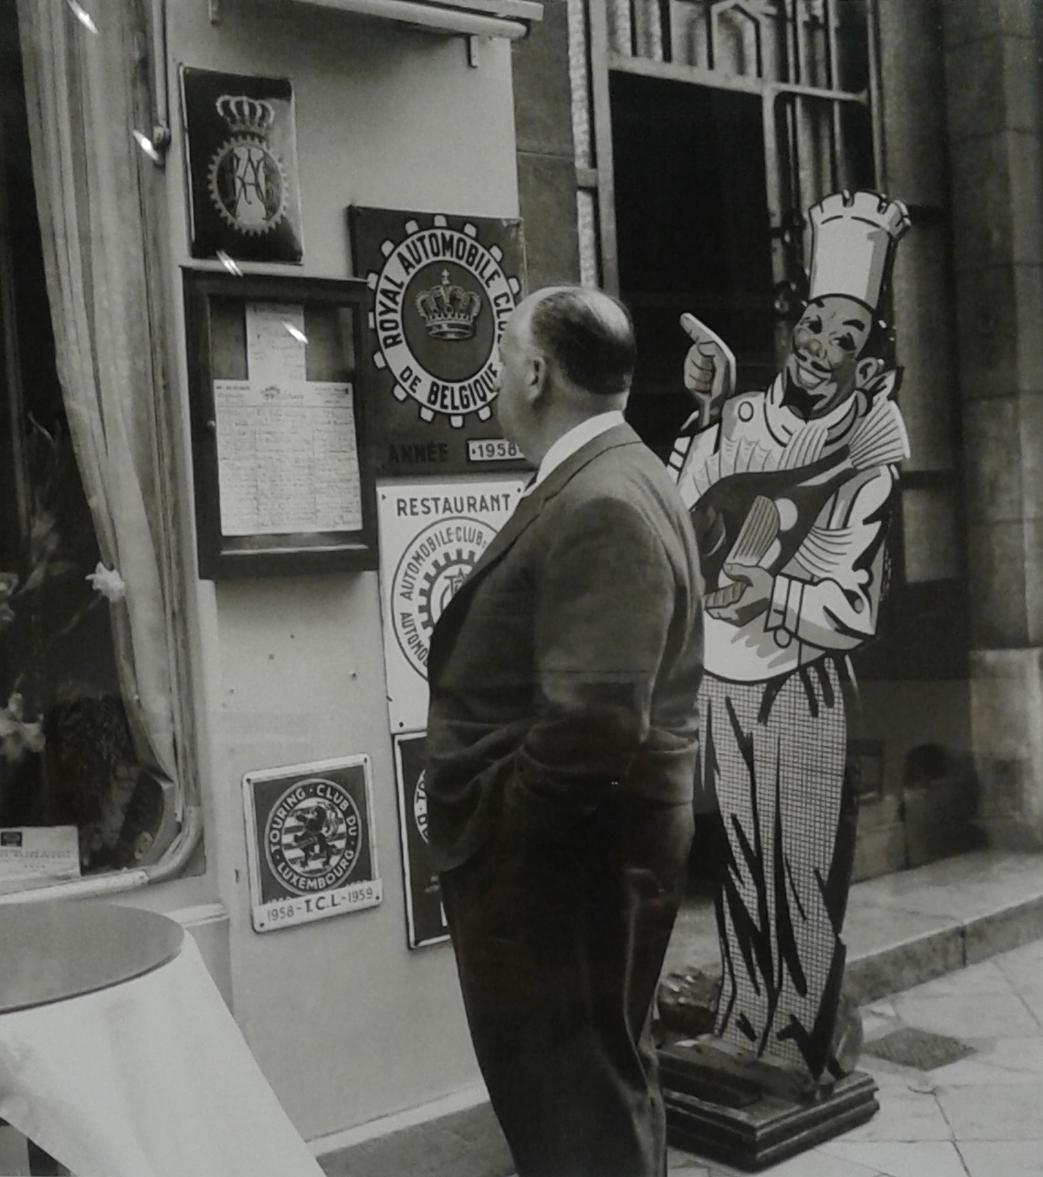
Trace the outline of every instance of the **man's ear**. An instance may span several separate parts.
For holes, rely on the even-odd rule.
[[[534,404],[542,399],[548,380],[548,363],[545,357],[539,353],[531,357],[530,366],[526,383],[526,388],[530,401]]]
[[[856,387],[865,388],[883,372],[886,362],[880,357],[867,357],[858,361],[856,368]]]

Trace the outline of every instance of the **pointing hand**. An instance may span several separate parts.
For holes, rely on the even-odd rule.
[[[735,356],[720,337],[690,313],[683,313],[680,318],[681,327],[692,341],[684,361],[683,380],[686,388],[695,398],[698,408],[685,424],[684,429],[694,426],[701,430],[719,419],[721,406],[734,390],[735,380]]]

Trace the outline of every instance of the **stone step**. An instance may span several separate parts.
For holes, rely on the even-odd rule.
[[[1043,936],[1043,854],[980,850],[853,885],[843,937],[848,945],[847,985],[855,1001],[863,1003],[919,984]],[[717,935],[711,901],[699,895],[686,903],[678,918],[665,965],[665,973],[690,966],[712,968],[718,963]]]

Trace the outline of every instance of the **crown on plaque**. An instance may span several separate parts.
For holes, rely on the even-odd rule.
[[[225,94],[217,98],[215,105],[218,113],[234,134],[247,134],[261,138],[265,138],[275,119],[275,110],[269,102],[244,95],[237,96]]]
[[[809,210],[812,237],[811,254],[812,258],[809,295],[810,299],[829,294],[841,294],[857,299],[875,310],[893,257],[894,248],[911,223],[906,205],[880,193],[868,191],[842,192],[830,194]]]
[[[447,340],[459,340],[471,338],[475,330],[475,322],[481,309],[481,300],[478,293],[466,290],[462,286],[450,283],[448,269],[442,269],[441,284],[421,292],[415,299],[416,309],[425,321],[427,333],[433,338]]]

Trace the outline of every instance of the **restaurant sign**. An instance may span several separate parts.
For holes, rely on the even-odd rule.
[[[525,481],[515,476],[475,480],[417,481],[382,481],[378,486],[378,523],[380,543],[380,581],[389,722],[393,733],[415,732],[425,728],[428,702],[427,661],[432,631],[443,611],[516,505]]]

